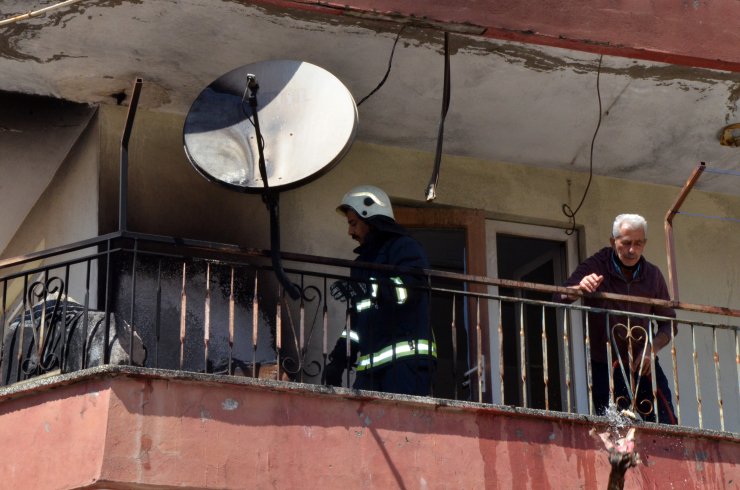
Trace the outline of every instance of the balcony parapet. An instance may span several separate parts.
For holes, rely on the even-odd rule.
[[[431,270],[416,270],[317,256],[283,253],[287,272],[303,292],[298,302],[289,300],[271,274],[270,252],[224,244],[126,232],[118,232],[41,252],[0,261],[3,336],[0,363],[1,384],[45,382],[39,376],[60,370],[64,376],[78,370],[105,364],[124,364],[194,374],[229,373],[257,378],[259,370],[274,366],[272,378],[307,385],[318,385],[332,345],[344,327],[347,304],[334,301],[326,294],[329,282],[346,278],[350,266],[420,275],[426,279],[425,293],[448,305],[458,323],[435,325],[435,337],[447,348],[437,373],[442,381],[436,386],[435,399],[477,402],[525,410],[539,407],[554,415],[596,414],[589,402],[592,386],[588,349],[608,349],[617,363],[616,346],[590,346],[587,312],[626,316],[629,322],[671,321],[680,328],[662,355],[674,369],[667,369],[679,424],[731,434],[740,431],[740,396],[732,348],[737,359],[740,326],[732,325],[740,310],[603,293],[592,294],[603,299],[672,307],[680,313],[677,319],[558,303],[541,297],[574,292],[563,287]],[[503,296],[491,288],[504,288],[517,292],[515,296]],[[539,293],[540,299],[527,298],[524,292]],[[442,337],[451,335],[463,342],[445,341]],[[693,314],[693,318],[680,318],[681,313]]]
[[[0,433],[10,448],[0,463],[8,487],[71,488],[292,488],[306,481],[328,488],[357,488],[370,481],[377,487],[486,488],[493,486],[532,488],[604,488],[611,470],[607,453],[591,432],[610,429],[608,418],[469,402],[369,392],[279,381],[125,366],[101,366],[76,372],[37,379],[0,389]],[[740,477],[737,459],[740,441],[736,434],[648,423],[637,424],[636,448],[644,463],[626,473],[627,487],[670,486],[696,488],[725,488]],[[49,450],[43,458],[30,457],[40,446]]]

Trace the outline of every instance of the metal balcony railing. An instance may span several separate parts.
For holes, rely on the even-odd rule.
[[[348,306],[326,294],[335,280],[347,278],[352,261],[285,253],[286,272],[302,294],[296,301],[287,296],[272,273],[269,252],[207,242],[121,232],[0,262],[0,286],[2,290],[2,343],[0,351],[0,385],[11,385],[37,376],[71,372],[103,364],[131,364],[146,367],[239,376],[262,377],[304,383],[321,383],[329,352],[347,325]],[[421,293],[431,295],[430,325],[437,347],[438,360],[431,390],[435,397],[566,412],[601,415],[594,404],[596,390],[607,394],[613,405],[645,420],[740,433],[740,346],[737,310],[604,294],[602,298],[673,306],[678,316],[673,319],[555,302],[552,296],[568,291],[561,287],[428,270],[405,271],[425,278]],[[646,340],[651,344],[655,321],[669,321],[675,328],[670,343],[656,356],[648,349],[643,357],[633,355]],[[593,344],[589,313],[602,313],[613,319],[605,345]],[[658,356],[662,362],[673,408],[667,419],[660,405],[666,399],[655,373]],[[635,376],[629,366],[643,363],[652,367],[647,377]],[[607,359],[606,368],[590,362],[599,348]],[[389,271],[392,267],[366,264],[370,268]]]

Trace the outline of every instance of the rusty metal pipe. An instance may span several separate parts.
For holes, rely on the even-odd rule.
[[[119,231],[123,231],[127,230],[127,210],[128,188],[128,146],[131,133],[138,104],[141,88],[143,82],[141,78],[136,78],[133,88],[121,141],[119,188]]]
[[[701,162],[694,170],[684,186],[676,200],[667,213],[665,219],[665,234],[669,281],[669,285],[671,292],[671,296],[674,301],[678,301],[679,297],[673,233],[673,227],[672,222],[673,218],[706,167],[704,162]]]

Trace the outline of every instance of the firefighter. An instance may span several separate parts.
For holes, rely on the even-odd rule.
[[[350,309],[350,356],[347,356],[347,328],[343,332],[330,355],[325,374],[326,384],[340,386],[345,368],[349,366],[357,370],[353,388],[414,395],[431,395],[431,378],[437,354],[429,324],[429,293],[424,277],[406,270],[390,272],[362,268],[359,263],[385,264],[406,268],[428,268],[428,260],[421,244],[408,235],[405,228],[396,223],[389,197],[383,190],[371,185],[361,185],[350,190],[343,198],[336,211],[346,217],[349,235],[360,244],[355,250],[357,266],[352,266],[349,279],[335,282],[331,287],[332,295],[337,299],[347,302]]]

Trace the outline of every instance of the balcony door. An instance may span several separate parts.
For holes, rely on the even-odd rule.
[[[479,310],[482,326],[487,324],[487,310],[485,300],[478,304],[473,300],[466,300],[459,295],[453,299],[451,293],[436,293],[432,295],[430,319],[438,350],[438,367],[434,378],[433,393],[435,397],[454,399],[490,401],[490,388],[485,386],[487,375],[479,379],[474,372],[465,374],[479,364],[479,353],[483,359],[490,359],[488,352],[489,341],[487,334],[483,333],[479,352],[476,333],[476,321]],[[486,276],[485,221],[482,211],[465,209],[411,208],[396,206],[394,210],[397,221],[407,227],[411,235],[418,240],[426,250],[432,269],[443,271]],[[435,279],[432,285],[437,288],[460,289],[460,281],[447,281]],[[469,285],[467,290],[485,292],[485,286]],[[488,371],[483,361],[484,370]]]
[[[563,354],[566,348],[564,320],[555,308],[509,301],[492,303],[491,328],[498,328],[498,319],[500,314],[503,336],[503,346],[499,345],[498,336],[491,336],[491,350],[498,359],[498,351],[503,353],[503,376],[498,365],[493,366],[493,398],[496,403],[554,410],[568,410],[586,413],[588,409],[585,386],[585,364],[582,329],[575,316],[568,330],[568,358]],[[562,229],[516,223],[487,220],[486,235],[489,249],[488,264],[492,275],[498,278],[560,286],[578,263],[576,235],[566,235]],[[550,301],[551,294],[534,291],[492,287],[490,293],[513,298]],[[566,379],[569,372],[573,388],[569,396]],[[526,384],[522,380],[523,369],[526,375]]]

